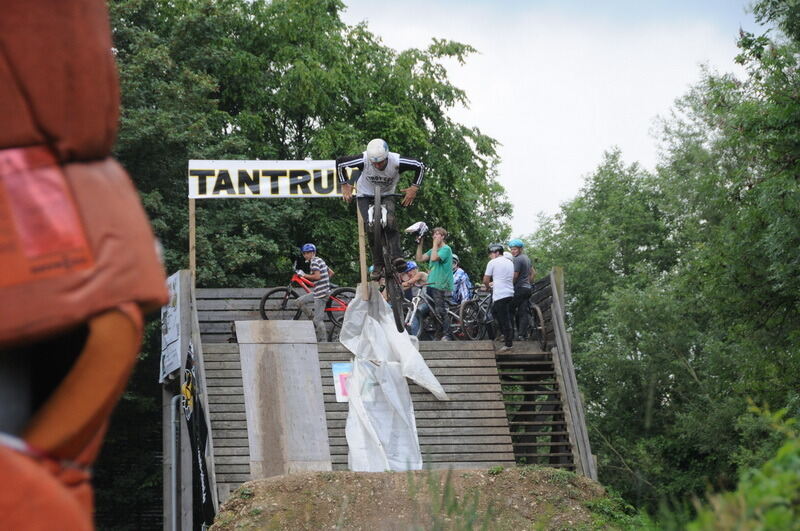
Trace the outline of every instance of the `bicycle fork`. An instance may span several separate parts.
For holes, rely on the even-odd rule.
[[[380,222],[383,227],[386,227],[388,215],[387,207],[382,203],[380,209],[381,210],[380,215]],[[368,210],[368,222],[369,226],[372,226],[374,222],[374,205],[369,205]]]

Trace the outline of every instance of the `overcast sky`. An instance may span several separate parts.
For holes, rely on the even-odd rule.
[[[512,235],[521,236],[536,230],[536,213],[556,214],[560,204],[576,196],[586,176],[598,166],[604,151],[619,146],[627,163],[636,161],[651,169],[657,161],[657,143],[653,136],[655,118],[668,114],[673,102],[700,78],[700,66],[704,64],[720,72],[739,72],[734,62],[739,27],[752,31],[757,29],[746,0],[651,0],[647,1],[509,0],[405,0],[398,2],[347,0],[343,20],[351,25],[362,21],[389,46],[399,50],[411,47],[424,48],[435,38],[451,39],[474,46],[480,53],[469,57],[465,66],[450,66],[450,81],[467,92],[471,107],[450,113],[459,123],[477,127],[500,142],[500,178],[513,204]]]

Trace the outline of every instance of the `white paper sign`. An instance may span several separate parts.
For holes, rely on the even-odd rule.
[[[181,364],[181,359],[179,347],[180,343],[180,321],[181,307],[178,294],[179,288],[179,273],[175,273],[167,279],[167,283],[170,295],[168,304],[162,307],[161,316],[162,344],[159,383],[162,383],[170,373],[179,369]]]

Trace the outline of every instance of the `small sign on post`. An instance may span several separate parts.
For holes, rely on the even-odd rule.
[[[162,341],[160,366],[159,383],[163,383],[167,376],[181,367],[180,338],[180,329],[182,306],[178,295],[180,286],[179,273],[175,273],[167,279],[170,297],[168,304],[162,307],[161,318]]]

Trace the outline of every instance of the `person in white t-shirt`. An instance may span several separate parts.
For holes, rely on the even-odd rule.
[[[500,330],[504,337],[504,345],[497,352],[504,352],[510,350],[513,344],[513,327],[511,313],[511,303],[513,299],[514,291],[513,285],[514,269],[513,262],[503,255],[503,246],[499,244],[493,244],[488,247],[488,252],[491,259],[487,264],[483,279],[483,283],[486,288],[492,287],[492,312]]]

